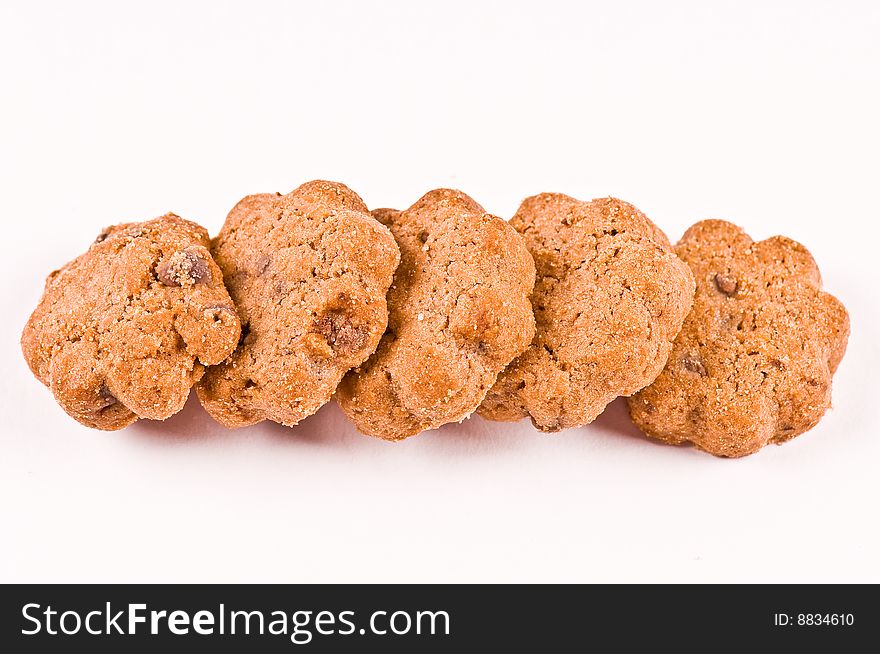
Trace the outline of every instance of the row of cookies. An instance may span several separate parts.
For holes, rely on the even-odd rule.
[[[770,442],[782,442],[814,426],[830,404],[831,377],[844,352],[849,329],[844,306],[822,290],[816,265],[804,247],[782,236],[755,243],[736,226],[719,220],[696,223],[673,249],[664,233],[633,205],[611,198],[582,202],[561,194],[543,194],[526,199],[509,223],[491,215],[466,194],[451,190],[432,190],[407,210],[368,210],[361,198],[343,184],[315,181],[288,193],[247,196],[232,209],[219,235],[212,242],[203,228],[173,215],[105,230],[87,252],[49,276],[42,300],[25,327],[21,345],[31,369],[69,414],[87,426],[120,429],[140,417],[163,420],[181,409],[193,384],[208,414],[232,428],[269,420],[293,426],[334,397],[361,432],[395,441],[478,413],[487,419],[511,421],[527,417],[543,432],[591,423],[616,397],[627,396],[633,421],[648,435],[672,443],[688,442],[719,456],[743,456]]]

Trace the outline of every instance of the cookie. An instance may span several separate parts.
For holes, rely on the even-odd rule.
[[[528,345],[534,332],[534,320],[528,299],[534,280],[534,265],[519,235],[503,220],[488,214],[472,199],[459,191],[442,189],[429,192],[404,212],[382,208],[373,214],[392,230],[401,252],[401,262],[388,295],[390,315],[388,329],[375,353],[366,363],[348,374],[337,391],[337,403],[362,433],[390,440],[399,440],[467,417],[476,409],[502,369]]]
[[[689,443],[716,456],[735,457],[752,454],[768,443],[782,443],[814,427],[831,404],[831,379],[844,353],[849,333],[848,312],[838,300],[822,290],[818,267],[805,247],[781,235],[756,243],[736,225],[718,220],[707,220],[691,226],[676,247],[677,254],[691,267],[697,286],[694,304],[675,343],[666,366],[655,382],[628,400],[632,420],[645,434],[672,444]]]
[[[374,351],[386,327],[388,314],[385,297],[400,257],[390,231],[371,217],[361,198],[343,184],[314,180],[285,195],[262,194],[245,197],[232,209],[211,248],[243,323],[242,340],[230,359],[208,371],[196,388],[201,402],[211,416],[231,429],[268,420],[291,426],[312,414],[329,400],[345,372],[361,363]]]
[[[536,263],[537,279],[531,298],[537,323],[537,332],[530,346],[500,376],[479,409],[479,415],[492,420],[513,421],[529,417],[537,429],[550,432],[591,423],[615,397],[630,395],[650,383],[662,369],[691,303],[695,285],[688,267],[675,256],[664,233],[632,205],[611,197],[584,202],[561,194],[545,193],[526,199],[510,222],[522,236]]]
[[[210,240],[204,228],[171,214],[150,221],[117,225],[102,232],[89,250],[48,277],[42,299],[25,326],[21,341],[23,353],[34,375],[51,389],[56,399],[68,414],[87,426],[107,430],[123,428],[140,417],[162,420],[183,408],[192,385],[202,376],[205,365],[217,364],[233,352],[240,334],[240,324],[220,271],[209,253]]]

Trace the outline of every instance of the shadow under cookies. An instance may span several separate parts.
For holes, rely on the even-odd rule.
[[[643,442],[649,440],[635,425],[630,418],[627,407],[627,401],[625,397],[618,397],[605,407],[603,412],[586,428],[594,432],[598,431],[607,433],[616,437],[633,438]]]
[[[493,422],[475,415],[459,423],[452,423],[396,443],[360,434],[332,400],[317,412],[292,428],[266,420],[254,426],[231,430],[214,421],[202,407],[194,392],[189,398],[183,410],[165,421],[140,420],[123,430],[131,436],[172,443],[189,443],[246,438],[264,439],[274,446],[296,448],[333,448],[345,450],[373,449],[378,447],[399,449],[412,448],[443,457],[481,457],[528,448],[530,439],[553,439],[566,435],[580,439],[614,440],[621,439],[632,444],[651,445],[665,450],[671,446],[646,438],[635,426],[628,415],[625,398],[618,398],[608,405],[604,412],[590,425],[548,435],[533,429],[526,419],[516,423]]]
[[[163,421],[142,419],[138,420],[123,430],[128,435],[170,442],[190,442],[213,439],[230,431],[213,420],[201,406],[195,394],[191,393],[183,409],[178,413]]]

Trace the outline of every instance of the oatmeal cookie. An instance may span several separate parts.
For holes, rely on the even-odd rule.
[[[536,334],[529,348],[504,371],[480,407],[479,415],[492,420],[515,421],[528,416],[537,429],[549,432],[591,423],[615,397],[631,395],[651,382],[661,371],[692,301],[694,282],[688,267],[675,256],[664,233],[636,208],[618,199],[606,198],[583,202],[562,194],[545,193],[526,199],[510,222],[522,236],[537,265],[537,280],[531,298],[537,323]]]
[[[56,399],[68,414],[87,426],[107,430],[123,428],[138,418],[166,419],[183,408],[191,387],[201,376],[205,365],[217,364],[231,354],[239,338],[240,324],[220,271],[210,255],[208,234],[202,227],[171,214],[146,222],[122,224],[104,230],[89,250],[48,277],[42,299],[26,325],[21,340],[24,355],[34,375],[51,389]]]
[[[734,457],[749,455],[769,443],[782,444],[816,425],[831,403],[831,378],[843,356],[849,333],[849,316],[840,301],[822,290],[818,266],[804,246],[780,235],[755,243],[741,228],[721,220],[708,220],[692,225],[675,248],[680,258],[689,265],[698,284],[693,307],[678,336],[665,369],[652,384],[628,400],[630,413],[637,426],[649,436],[674,444],[688,442],[717,456]]]
[[[360,197],[343,184],[314,180],[285,195],[265,194],[247,196],[233,208],[211,249],[242,319],[242,339],[231,358],[210,370],[197,386],[198,397],[211,416],[231,429],[268,420],[291,426],[317,411],[332,395],[346,371],[364,361],[375,349],[387,325],[386,294],[400,257],[389,229],[372,218]]]
[[[469,416],[479,405],[500,371],[530,343],[534,332],[534,320],[528,297],[534,283],[534,264],[520,236],[503,220],[488,214],[474,200],[457,190],[431,190],[406,211],[383,209],[373,213],[391,229],[401,250],[401,263],[388,296],[390,315],[388,329],[374,355],[363,365],[348,374],[337,391],[337,402],[362,433],[395,441]]]

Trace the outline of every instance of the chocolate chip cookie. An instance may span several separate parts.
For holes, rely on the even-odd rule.
[[[385,329],[388,315],[385,297],[400,256],[390,230],[371,217],[361,198],[343,184],[314,180],[285,195],[262,194],[245,197],[232,209],[212,249],[243,323],[242,338],[233,355],[221,365],[211,368],[196,388],[202,405],[217,421],[232,428],[269,420],[292,426],[313,413],[329,400],[346,371],[364,361],[375,349]]]
[[[488,214],[474,200],[457,190],[432,190],[404,212],[381,208],[373,214],[391,229],[401,250],[401,262],[388,295],[390,315],[388,328],[376,352],[367,362],[347,375],[337,391],[337,402],[362,433],[395,441],[447,423],[463,420],[477,408],[500,371],[530,343],[534,332],[534,320],[528,297],[534,281],[534,264],[520,236],[503,220]]]
[[[680,258],[689,265],[698,284],[693,307],[677,337],[666,367],[654,382],[629,400],[630,413],[637,426],[649,436],[674,444],[689,442],[717,456],[734,457],[752,454],[768,443],[783,443],[815,426],[831,403],[831,379],[845,351],[849,332],[849,316],[839,300],[822,290],[818,267],[805,247],[781,235],[756,243],[736,225],[719,220],[708,220],[692,225],[675,248]]]
[[[150,221],[117,225],[102,232],[89,250],[48,277],[42,299],[26,325],[21,340],[24,355],[34,375],[51,389],[57,401],[73,418],[90,427],[108,430],[123,428],[138,418],[165,419],[182,409],[192,385],[201,377],[205,366],[219,363],[234,350],[240,334],[240,323],[219,271],[209,252],[209,237],[202,227],[171,214]]]
[[[630,395],[650,383],[662,369],[691,303],[695,285],[688,267],[675,256],[665,235],[644,214],[626,202],[611,197],[585,202],[561,194],[545,193],[526,199],[510,222],[522,236],[536,263],[537,279],[531,298],[537,323],[536,335],[528,349],[504,370],[479,409],[480,416],[494,420],[514,421],[528,416],[537,429],[548,432],[590,423],[615,397]]]

